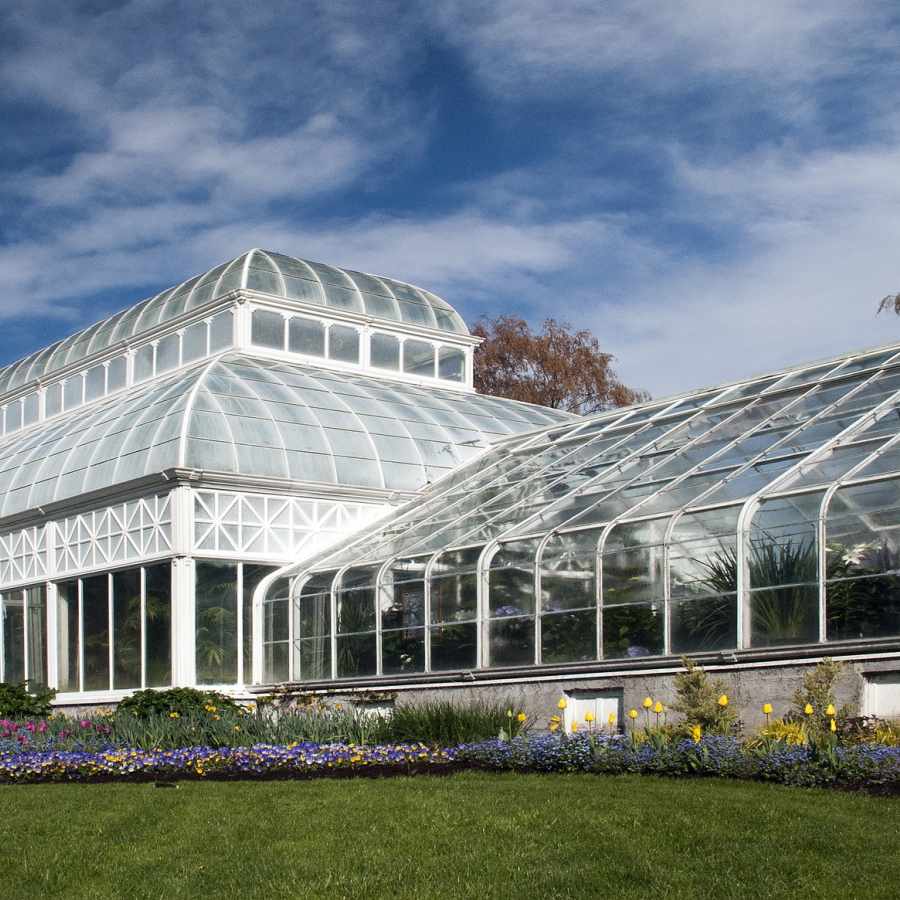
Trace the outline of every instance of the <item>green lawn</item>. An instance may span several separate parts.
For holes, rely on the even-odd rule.
[[[791,897],[896,898],[900,892],[900,801],[740,782],[658,780],[646,777],[546,776],[468,773],[446,777],[252,783],[183,782],[176,790],[146,785],[49,785],[0,788],[0,895],[6,900],[22,897],[210,898],[343,897],[453,898],[660,897]]]

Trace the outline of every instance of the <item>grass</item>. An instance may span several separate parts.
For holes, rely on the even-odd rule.
[[[184,782],[176,789],[158,789],[151,785],[43,785],[0,788],[2,897],[6,898],[272,898],[295,897],[487,898],[648,897],[895,897],[900,877],[900,804],[896,800],[744,782],[577,775],[496,775],[473,772],[441,777],[295,782]]]

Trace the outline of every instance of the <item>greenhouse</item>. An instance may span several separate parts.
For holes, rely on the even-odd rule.
[[[452,307],[434,294],[402,282],[254,249],[0,370],[0,681],[51,686],[60,704],[104,703],[148,685],[214,685],[240,695],[261,677],[262,622],[254,612],[254,591],[265,577],[370,525],[476,458],[499,439],[574,420],[569,414],[474,393],[471,355],[478,342]]]
[[[879,712],[897,705],[900,662],[900,345],[869,351],[497,439],[491,447],[429,487],[421,497],[331,549],[263,581],[258,678],[263,683],[298,682],[311,687],[361,684],[448,685],[455,680],[498,684],[571,681],[583,689],[616,686],[618,711],[629,674],[674,672],[680,655],[694,654],[714,666],[765,670],[832,654],[856,662]]]

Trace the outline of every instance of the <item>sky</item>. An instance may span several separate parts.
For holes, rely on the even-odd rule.
[[[138,0],[128,3],[31,1],[0,8],[0,363],[8,362],[254,246],[410,281],[443,295],[470,323],[482,315],[517,314],[538,326],[549,315],[595,333],[626,384],[662,396],[899,339],[900,318],[874,314],[881,296],[900,291],[900,8],[894,0],[761,0],[757,3],[503,0],[231,2],[207,4]]]

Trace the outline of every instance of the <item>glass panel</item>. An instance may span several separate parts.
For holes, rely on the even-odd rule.
[[[329,358],[340,361],[355,363],[359,363],[359,332],[354,328],[336,325],[332,325],[329,329]]]
[[[489,620],[489,645],[490,663],[491,667],[533,665],[535,661],[535,620],[533,616]]]
[[[104,395],[105,391],[105,366],[99,365],[93,367],[87,371],[86,375],[85,390],[85,397],[86,401],[90,401]]]
[[[626,603],[661,602],[664,596],[663,542],[669,519],[661,519],[615,526],[606,541],[602,558],[602,601],[604,606]]]
[[[366,634],[339,635],[337,639],[337,673],[339,678],[364,676],[376,674],[376,636],[374,632]]]
[[[489,615],[493,618],[526,615],[535,611],[534,594],[534,577],[535,555],[538,547],[539,539],[502,544],[491,561],[489,571]]]
[[[64,383],[64,408],[67,410],[83,404],[84,380],[82,374],[77,374],[66,379]]]
[[[182,342],[182,358],[185,363],[205,357],[207,353],[208,327],[206,321],[201,321],[188,326],[184,332]]]
[[[398,338],[392,335],[377,333],[373,333],[370,340],[370,357],[371,365],[375,367],[393,370],[399,370],[400,364],[400,343]]]
[[[136,383],[152,377],[154,372],[153,366],[154,356],[154,348],[152,344],[147,344],[137,349],[134,358],[134,382]]]
[[[818,546],[818,520],[823,493],[764,501],[754,517],[749,534],[747,561],[750,589],[751,646],[774,646],[817,641],[819,629]]]
[[[446,347],[441,347],[439,351],[439,378],[460,382],[465,382],[465,352],[456,348]]]
[[[735,648],[737,644],[737,594],[732,594],[672,601],[670,605],[670,628],[671,652],[679,654]]]
[[[74,692],[80,689],[78,594],[78,582],[74,580],[57,584],[57,672],[60,692]]]
[[[575,609],[584,609],[596,606],[596,557],[600,530],[585,531],[555,535],[549,539],[542,553],[540,573],[541,595],[541,610],[549,613]]]
[[[45,394],[45,416],[49,417],[58,413],[62,410],[62,385],[59,381],[47,387]]]
[[[25,630],[24,593],[21,589],[2,594],[3,634],[4,677],[6,683],[17,684],[25,681]]]
[[[141,682],[141,570],[136,568],[113,573],[113,689],[140,688]]]
[[[345,572],[336,591],[337,607],[337,632],[342,634],[375,631],[375,580],[380,566],[376,565],[351,569]]]
[[[253,594],[262,579],[275,571],[276,567],[270,566],[244,563],[243,568],[242,597],[243,638],[242,657],[243,683],[248,684],[252,682],[252,658],[253,636],[252,609]],[[287,594],[285,592],[285,611],[288,604]],[[285,640],[289,636],[285,633]]]
[[[294,680],[317,680],[331,677],[331,588],[336,572],[317,573],[304,583],[294,605],[294,621],[295,651]]]
[[[602,615],[603,656],[608,659],[623,658],[637,658],[654,655],[660,655],[663,651],[663,617],[660,603],[634,604],[611,607],[603,606]]]
[[[26,589],[27,616],[28,670],[27,677],[30,687],[44,687],[47,683],[47,628],[46,605],[46,588],[42,585]]]
[[[431,343],[408,339],[403,344],[403,368],[405,372],[422,376],[433,377],[434,373],[435,348]]]
[[[83,605],[83,648],[84,674],[83,687],[85,691],[110,690],[109,648],[110,634],[108,581],[107,574],[102,574],[82,579]]]
[[[235,563],[211,561],[197,561],[195,580],[196,608],[196,666],[197,684],[235,684],[237,679],[237,567]]]
[[[109,361],[107,369],[107,393],[120,389],[126,385],[127,360],[125,356],[118,356]]]
[[[209,337],[210,347],[209,352],[213,354],[232,346],[234,329],[233,320],[233,314],[231,310],[227,310],[212,317],[209,323]]]
[[[148,687],[168,686],[172,683],[171,670],[171,611],[172,585],[171,564],[167,562],[144,568],[145,586],[145,623],[146,665],[145,682]]]
[[[477,582],[476,569],[480,548],[447,552],[438,557],[432,567],[430,583],[431,603],[431,623],[436,624],[472,620],[476,617],[477,605]]]
[[[176,368],[180,363],[180,336],[176,333],[167,336],[161,339],[157,345],[156,368],[157,374]]]
[[[295,641],[295,657],[294,680],[310,681],[331,679],[331,645],[330,640],[313,639],[303,639]]]
[[[477,664],[477,625],[473,622],[465,624],[448,624],[429,627],[429,636],[431,651],[431,671],[466,670],[474,669]]]
[[[254,309],[252,315],[251,340],[254,345],[280,350],[285,349],[285,320],[281,313],[258,309]]]
[[[22,428],[22,405],[20,400],[15,400],[6,406],[5,425],[5,430],[7,434]]]
[[[289,679],[289,642],[284,642],[265,644],[263,648],[263,665],[264,679],[266,683],[283,683]]]
[[[421,627],[382,631],[382,671],[384,675],[405,674],[424,671],[425,665],[425,629]]]
[[[39,413],[38,402],[38,393],[32,392],[23,397],[23,425],[27,426],[37,421]]]
[[[840,640],[889,637],[900,634],[900,479],[839,488],[829,506],[826,525],[827,640]]]
[[[541,663],[561,663],[593,660],[597,658],[597,614],[596,609],[545,614],[541,615]]]
[[[289,348],[291,352],[320,357],[325,357],[325,327],[321,322],[299,317],[294,317],[289,320]]]

